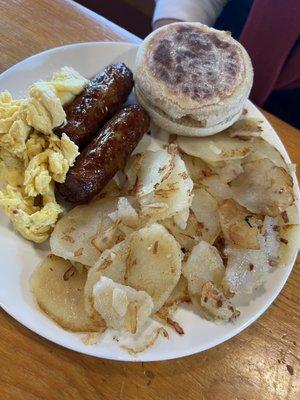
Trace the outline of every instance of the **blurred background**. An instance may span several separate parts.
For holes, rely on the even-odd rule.
[[[214,24],[217,29],[228,30],[232,32],[233,37],[240,41],[245,46],[251,57],[254,65],[255,81],[251,96],[251,100],[261,107],[294,126],[300,130],[300,0],[181,0],[173,0],[161,0],[161,3],[165,3],[163,12],[172,15],[172,7],[177,3],[177,10],[189,4],[198,2],[209,3],[214,6],[222,4],[222,11]],[[146,37],[152,30],[152,19],[156,4],[155,0],[76,0],[81,4],[112,21],[141,38]]]
[[[146,37],[152,30],[151,21],[155,6],[155,0],[77,0],[77,2],[85,6],[121,26],[132,33],[142,38]]]

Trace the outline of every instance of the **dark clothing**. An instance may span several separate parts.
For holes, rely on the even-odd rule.
[[[300,104],[299,100],[300,82],[300,0],[231,0],[224,9],[215,25],[216,29],[230,30],[233,36],[240,41],[247,50],[252,60],[255,74],[253,86],[250,97],[257,105],[261,106],[290,123],[300,128]]]

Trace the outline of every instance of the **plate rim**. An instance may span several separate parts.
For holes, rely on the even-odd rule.
[[[41,55],[55,53],[58,51],[56,50],[62,51],[68,48],[85,47],[90,47],[99,45],[104,46],[122,46],[126,48],[130,47],[135,48],[139,47],[139,44],[135,43],[128,42],[108,41],[89,41],[87,42],[80,42],[72,43],[47,49],[23,59],[12,65],[5,70],[0,73],[0,78],[3,78],[7,74],[11,72],[21,64],[25,62],[31,61],[41,56]]]
[[[285,269],[281,278],[281,282],[275,291],[273,290],[271,295],[258,312],[237,328],[234,328],[229,332],[214,340],[207,346],[197,345],[178,352],[174,351],[174,354],[165,356],[164,355],[154,356],[150,353],[143,357],[143,353],[137,358],[124,353],[122,357],[106,355],[104,356],[95,354],[89,351],[92,347],[86,346],[86,351],[80,349],[66,343],[58,337],[53,338],[51,335],[41,331],[38,326],[34,326],[26,321],[26,318],[15,317],[13,313],[9,311],[9,309],[0,299],[0,306],[7,314],[32,332],[47,340],[60,346],[79,353],[95,357],[114,361],[137,362],[163,361],[177,359],[202,352],[223,343],[239,334],[261,317],[264,312],[269,308],[279,295],[286,283],[294,267],[297,256],[297,252],[290,263]],[[134,48],[139,48],[137,43],[110,41],[92,41],[90,42],[81,42],[69,44],[48,49],[30,56],[11,66],[0,74],[0,79],[5,79],[6,75],[12,72],[25,62],[30,62],[43,55],[51,55],[51,53],[63,52],[66,49],[82,47],[83,48],[97,46],[112,47],[117,46],[125,49]],[[269,121],[255,105],[248,99],[247,101],[254,107],[259,114],[280,143],[284,152],[280,151],[286,161],[291,162],[288,152],[281,139]],[[298,179],[295,173],[292,173],[296,198],[295,202],[297,209],[299,219],[300,202],[299,198],[300,196]]]

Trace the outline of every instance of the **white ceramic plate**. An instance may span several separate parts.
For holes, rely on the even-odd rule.
[[[13,232],[7,218],[1,213],[0,218],[0,247],[1,251],[0,264],[1,277],[0,294],[0,303],[4,310],[21,323],[38,334],[58,344],[76,351],[103,358],[130,361],[149,361],[170,359],[185,356],[205,350],[217,345],[236,335],[256,320],[272,303],[284,285],[292,269],[296,255],[288,267],[274,270],[269,276],[267,283],[252,296],[238,304],[241,314],[235,323],[217,324],[203,319],[192,311],[192,307],[183,307],[177,311],[176,318],[184,328],[185,334],[181,336],[168,329],[170,339],[160,338],[153,347],[135,357],[131,356],[123,350],[112,340],[110,332],[106,332],[97,344],[86,346],[81,340],[84,335],[67,332],[58,326],[38,309],[30,291],[29,280],[32,272],[48,251],[48,245],[37,246],[23,239]],[[133,69],[137,45],[124,43],[98,43],[81,43],[52,49],[29,58],[12,67],[0,76],[0,90],[8,89],[13,96],[20,97],[26,95],[26,88],[32,83],[40,79],[50,78],[52,73],[65,65],[73,67],[86,77],[91,77],[108,64],[115,61],[122,61]],[[250,115],[264,120],[264,137],[278,148],[287,160],[290,161],[288,156],[279,138],[260,112],[248,101],[247,108]],[[297,199],[299,197],[299,189],[294,175]]]

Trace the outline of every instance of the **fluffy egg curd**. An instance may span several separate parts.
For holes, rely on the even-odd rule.
[[[64,133],[60,139],[52,130],[66,122],[66,115],[63,107],[72,101],[81,92],[89,81],[72,68],[64,67],[54,73],[50,81],[39,81],[30,86],[28,93],[28,98],[15,100],[8,91],[0,92],[0,178],[1,182],[0,199],[0,205],[12,223],[15,230],[27,239],[39,243],[47,239],[61,212],[61,207],[57,204],[54,192],[55,182],[64,182],[69,168],[74,162],[79,153],[78,148]]]

